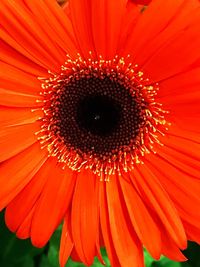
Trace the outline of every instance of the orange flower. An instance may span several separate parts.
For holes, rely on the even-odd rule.
[[[71,0],[64,10],[54,0],[0,0],[0,7],[0,152],[0,209],[6,208],[5,219],[8,226],[20,238],[30,238],[34,245],[40,247],[45,245],[58,225],[64,220],[60,251],[60,263],[63,267],[69,256],[81,261],[87,266],[91,265],[96,254],[101,261],[100,247],[105,245],[112,267],[143,266],[143,245],[156,260],[162,254],[174,260],[181,261],[186,259],[179,250],[186,248],[187,239],[200,242],[199,130],[200,42],[199,28],[200,22],[200,5],[198,0],[154,0],[142,14],[136,4],[123,0]]]

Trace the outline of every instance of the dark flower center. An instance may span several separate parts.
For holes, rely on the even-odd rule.
[[[117,151],[119,148],[127,147],[130,143],[132,138],[135,138],[142,122],[142,118],[140,115],[140,108],[134,98],[126,88],[117,81],[112,80],[107,76],[102,79],[98,77],[84,78],[71,81],[64,89],[59,100],[58,111],[56,114],[56,118],[60,136],[63,138],[66,145],[71,146],[82,153],[88,153],[92,151],[95,155],[102,157],[106,155],[110,155]]]
[[[73,170],[80,171],[83,169],[89,169],[103,180],[108,181],[111,174],[126,172],[133,169],[135,165],[143,162],[142,157],[152,151],[155,153],[154,144],[162,145],[158,137],[166,132],[169,125],[165,119],[165,114],[169,112],[162,109],[162,105],[155,100],[159,88],[158,84],[150,84],[150,79],[146,78],[137,64],[133,65],[130,61],[130,55],[124,58],[117,55],[112,59],[106,60],[100,55],[98,59],[94,59],[91,51],[88,58],[82,58],[80,54],[74,59],[67,55],[66,60],[62,66],[60,74],[55,74],[49,71],[50,77],[47,79],[42,77],[42,92],[43,100],[37,100],[44,103],[42,109],[44,116],[38,119],[42,122],[40,131],[36,133],[37,137],[41,144],[41,148],[47,148],[49,156],[56,157],[59,165],[64,169],[68,167]]]
[[[77,106],[77,122],[81,128],[82,127],[92,134],[97,135],[101,137],[107,136],[111,134],[119,127],[119,125],[122,113],[122,107],[113,99],[108,96],[100,95],[90,95],[80,100]]]

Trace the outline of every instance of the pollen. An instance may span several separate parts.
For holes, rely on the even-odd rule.
[[[37,137],[41,144],[41,149],[47,149],[50,157],[56,157],[60,165],[64,170],[67,166],[73,170],[79,171],[83,168],[89,168],[102,179],[108,181],[111,175],[118,173],[127,172],[134,168],[135,164],[140,164],[144,155],[152,152],[155,153],[154,144],[162,145],[159,140],[159,136],[165,133],[169,124],[165,118],[166,111],[154,100],[159,88],[159,84],[151,84],[137,64],[134,65],[129,62],[129,56],[126,58],[120,58],[116,56],[111,60],[105,60],[100,56],[96,61],[90,52],[87,61],[78,54],[76,59],[71,58],[68,54],[66,61],[62,66],[59,74],[49,72],[49,77],[45,78],[39,78],[41,81],[41,93],[43,105],[43,117],[39,119],[41,123],[41,130],[36,133]]]

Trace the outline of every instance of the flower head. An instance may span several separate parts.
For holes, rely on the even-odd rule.
[[[45,245],[58,225],[64,220],[60,250],[60,263],[63,267],[69,256],[81,261],[87,266],[91,265],[96,255],[101,262],[100,246],[105,246],[112,266],[144,266],[143,257],[143,246],[157,260],[162,254],[174,260],[181,261],[185,259],[180,250],[186,248],[187,239],[200,242],[199,213],[200,198],[199,167],[199,121],[200,47],[199,25],[200,21],[200,5],[198,0],[165,1],[157,0],[152,1],[144,12],[133,1],[119,0],[72,0],[63,9],[54,0],[22,1],[1,0],[0,5],[0,48],[0,151],[0,209],[6,208],[5,219],[8,226],[20,238],[30,238],[34,245],[40,247]]]

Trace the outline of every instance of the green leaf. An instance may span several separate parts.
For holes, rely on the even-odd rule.
[[[40,262],[39,267],[51,267],[51,265],[50,265],[48,257],[46,255],[42,255]],[[27,266],[25,267],[30,267],[28,266]],[[35,265],[34,267],[36,267]]]
[[[59,252],[60,240],[61,236],[62,226],[60,225],[56,231],[54,233],[49,243],[48,258],[48,260],[51,265],[51,267],[58,267],[59,265]]]
[[[200,267],[200,246],[197,244],[193,242],[189,242],[188,244],[188,248],[185,252],[184,250],[184,254],[188,259],[188,261],[184,262],[183,262],[181,266],[184,267]]]
[[[16,237],[15,234],[11,233],[7,228],[4,221],[4,212],[1,212],[0,215],[0,266],[7,267],[34,267],[34,257],[42,253],[44,249],[39,249],[32,246],[30,240],[21,240]]]
[[[160,260],[157,261],[152,258],[148,252],[144,249],[144,255],[145,263],[145,267],[181,267],[181,263],[172,261],[169,259],[163,256],[161,256]]]
[[[151,267],[154,261],[155,261],[145,249],[144,251],[144,255],[145,263],[145,267]]]
[[[152,266],[155,267],[153,266],[158,267],[181,267],[181,263],[177,262],[175,262],[167,258],[162,256],[160,260],[159,261],[155,261]]]

